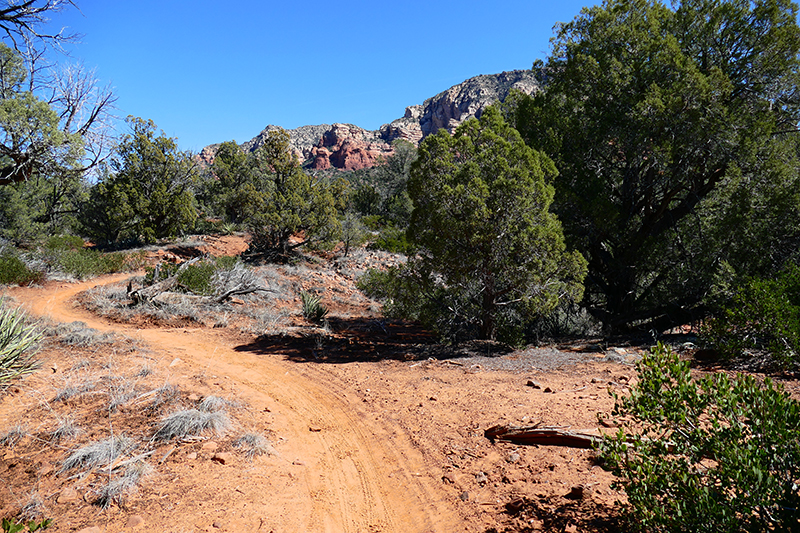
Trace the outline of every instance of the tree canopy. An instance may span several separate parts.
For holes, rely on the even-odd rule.
[[[307,174],[302,168],[290,145],[290,136],[284,129],[270,131],[261,148],[248,155],[234,142],[225,142],[218,148],[209,178],[205,183],[204,200],[216,214],[221,215],[229,222],[244,224],[253,232],[249,255],[280,260],[286,259],[295,249],[308,244],[337,238],[342,228],[338,216],[346,202],[346,182],[341,179],[318,179]]]
[[[608,0],[600,6],[584,9],[576,19],[558,28],[552,58],[539,70],[547,89],[532,97],[517,95],[508,114],[529,145],[550,155],[561,172],[556,180],[556,212],[561,216],[569,240],[588,258],[587,299],[590,309],[612,330],[635,326],[668,326],[698,317],[715,269],[720,267],[724,251],[698,243],[698,227],[716,215],[708,210],[723,189],[729,195],[745,177],[775,176],[776,159],[796,157],[774,147],[777,137],[798,127],[800,96],[797,89],[800,43],[796,5],[788,0],[685,0],[670,8],[654,0]]]
[[[562,298],[580,299],[586,264],[579,253],[566,251],[560,224],[549,208],[553,198],[553,188],[544,181],[556,175],[556,169],[548,157],[526,146],[517,132],[505,123],[498,110],[490,108],[478,119],[471,119],[460,126],[452,137],[445,129],[424,139],[412,168],[407,190],[414,204],[408,234],[418,253],[408,261],[408,271],[417,282],[417,298],[425,305],[433,306],[475,331],[480,338],[495,339],[502,327],[523,324],[527,318],[552,310]]]
[[[127,117],[132,132],[124,136],[108,166],[104,165],[100,180],[92,189],[90,198],[82,213],[84,228],[88,235],[104,243],[112,243],[123,240],[141,240],[152,243],[157,239],[173,236],[192,227],[196,217],[193,188],[199,174],[192,154],[179,150],[175,141],[163,134],[156,136],[156,126],[152,121],[134,117]]]

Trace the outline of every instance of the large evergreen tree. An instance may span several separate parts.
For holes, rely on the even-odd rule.
[[[92,189],[90,198],[82,212],[84,230],[91,237],[99,240],[104,244],[119,241],[140,239],[146,242],[153,242],[157,239],[174,236],[192,227],[196,218],[193,189],[198,173],[192,154],[178,150],[175,140],[162,135],[156,136],[156,125],[151,121],[133,117],[128,117],[132,132],[124,136],[111,160],[109,168],[104,169],[100,180]]]
[[[500,327],[525,320],[553,309],[562,298],[580,298],[586,265],[579,253],[566,251],[560,224],[549,208],[553,198],[553,188],[544,181],[554,177],[556,169],[548,157],[527,147],[517,132],[505,123],[498,110],[489,107],[480,118],[467,121],[452,136],[443,129],[421,142],[416,162],[412,165],[408,190],[414,206],[408,235],[417,248],[417,254],[409,260],[408,268],[418,282],[414,298],[438,307],[443,312],[461,316],[461,321],[473,325],[479,338],[496,339]]]
[[[290,135],[283,129],[271,131],[260,148],[248,155],[233,141],[220,144],[205,184],[204,202],[228,222],[241,223],[250,228],[252,239],[248,253],[253,257],[260,257],[270,260],[286,260],[296,248],[312,243],[337,239],[342,229],[338,216],[346,201],[346,182],[341,179],[318,179],[307,174],[302,168],[290,145]]]
[[[585,9],[575,20],[559,27],[552,57],[540,70],[547,83],[545,92],[533,97],[517,97],[510,115],[529,145],[550,155],[559,169],[555,211],[561,216],[569,240],[588,258],[587,299],[590,309],[613,331],[635,326],[664,328],[699,316],[713,276],[725,259],[721,241],[710,243],[711,234],[699,234],[702,227],[714,226],[716,235],[728,200],[747,190],[749,182],[781,179],[777,160],[796,156],[775,147],[781,135],[798,127],[800,95],[797,90],[800,43],[796,5],[788,0],[684,0],[672,9],[655,0],[608,0],[600,6]]]

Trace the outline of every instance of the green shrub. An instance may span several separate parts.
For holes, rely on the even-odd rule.
[[[413,248],[408,239],[405,231],[392,226],[386,226],[381,232],[378,238],[370,247],[374,249],[383,250],[392,253],[400,253],[408,255],[412,252]]]
[[[326,307],[321,304],[321,298],[305,291],[300,292],[303,316],[308,320],[315,322],[322,321],[327,315],[329,311]]]
[[[709,321],[704,330],[704,335],[709,342],[717,347],[721,354],[729,357],[741,355],[747,349],[766,349],[784,364],[800,362],[800,265],[790,265],[774,279],[751,279],[736,293],[717,318]]]
[[[36,363],[33,357],[35,347],[41,336],[35,325],[27,323],[25,313],[17,308],[5,308],[4,303],[0,300],[0,387],[7,385],[10,380],[19,376],[32,372],[36,367]]]
[[[121,252],[103,253],[97,250],[89,249],[66,250],[53,259],[55,269],[56,268],[79,279],[85,279],[90,277],[122,271],[126,269],[127,265],[127,256]]]
[[[216,293],[215,275],[219,272],[233,270],[239,261],[237,256],[223,256],[222,257],[206,259],[188,265],[179,273],[180,266],[167,263],[162,263],[159,268],[157,277],[154,268],[150,267],[146,268],[145,284],[152,284],[178,274],[178,285],[186,291],[200,295],[208,296]]]
[[[49,528],[52,524],[53,520],[48,518],[37,522],[38,521],[32,520],[27,522],[17,522],[15,518],[9,518],[11,519],[4,518],[2,521],[2,531],[5,533],[19,533],[27,531],[32,532]]]
[[[0,284],[10,284],[25,285],[42,281],[44,278],[44,273],[30,269],[20,258],[8,252],[0,253]]]
[[[72,235],[59,235],[50,237],[44,242],[44,249],[49,252],[60,252],[70,250],[78,250],[84,247],[84,241],[80,237]]]
[[[800,478],[800,404],[767,378],[762,385],[751,376],[738,375],[734,377],[719,373],[692,380],[688,362],[682,361],[669,348],[659,344],[638,363],[639,380],[628,397],[617,397],[613,414],[626,420],[618,434],[604,437],[599,450],[602,460],[620,479],[615,488],[622,488],[627,494],[626,514],[635,530],[653,532],[693,532],[800,531],[800,495],[797,483]]]

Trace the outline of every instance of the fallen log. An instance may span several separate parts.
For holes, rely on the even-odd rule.
[[[202,259],[198,257],[189,261],[182,263],[174,275],[166,279],[140,289],[130,290],[129,295],[134,305],[151,301],[157,296],[164,292],[168,292],[178,284],[178,275],[190,265]]]
[[[553,428],[541,427],[537,424],[533,426],[511,426],[497,425],[485,430],[484,436],[493,442],[497,440],[524,445],[544,445],[591,449],[601,440],[601,436],[581,431],[573,431],[560,428]]]

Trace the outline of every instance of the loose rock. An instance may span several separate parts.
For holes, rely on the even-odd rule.
[[[139,515],[131,515],[128,519],[126,523],[126,527],[131,528],[135,528],[139,527],[143,525],[145,521],[143,517]]]
[[[223,465],[230,464],[233,458],[232,454],[225,452],[220,452],[213,455],[211,459],[213,461]]]

